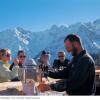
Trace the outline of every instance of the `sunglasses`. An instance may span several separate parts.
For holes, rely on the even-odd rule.
[[[5,54],[7,55],[3,55],[6,57],[11,57],[11,54]]]
[[[19,56],[19,58],[26,58],[26,56]]]
[[[66,57],[64,56],[59,56],[59,58]]]

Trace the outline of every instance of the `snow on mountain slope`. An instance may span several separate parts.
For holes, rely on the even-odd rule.
[[[57,25],[53,25],[51,28],[44,31],[37,32],[33,32],[25,30],[24,29],[19,27],[12,29],[6,30],[2,32],[0,32],[0,48],[10,48],[12,50],[13,56],[15,56],[18,50],[22,49],[26,50],[27,54],[32,57],[36,57],[41,51],[45,49],[51,51],[52,56],[52,60],[53,59],[57,57],[57,53],[59,50],[63,50],[66,51],[64,45],[64,39],[68,34],[73,33],[77,34],[81,37],[82,41],[82,42],[84,46],[88,51],[89,52],[93,54],[95,53],[96,55],[99,51],[100,52],[100,20],[97,20],[93,22],[82,23],[78,22],[80,23],[73,24],[67,27],[63,25],[58,27]]]
[[[63,35],[63,30],[61,33],[60,37],[55,39],[52,43],[52,45],[51,45],[47,48],[51,50],[51,53],[52,51],[55,59],[57,57],[57,53],[55,53],[55,51],[59,52],[57,51],[62,50],[66,51],[64,46],[64,42],[63,42],[65,37],[69,34],[72,33],[76,34],[80,36],[85,49],[87,49],[88,52],[92,54],[98,54],[96,53],[100,52],[100,46],[97,41],[99,41],[97,40],[96,42],[96,38],[94,38],[91,36],[96,34],[88,28],[85,24],[79,23],[75,23],[77,24],[74,24],[68,27],[65,33]],[[100,36],[98,37],[100,43]],[[69,56],[68,53],[67,56]]]

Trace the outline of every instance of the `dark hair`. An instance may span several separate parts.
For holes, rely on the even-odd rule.
[[[49,54],[51,53],[48,51],[43,50],[41,53],[42,55]]]
[[[79,42],[77,43],[81,44],[81,40],[79,36],[74,34],[69,34],[69,35],[65,37],[64,41],[65,43],[67,39],[68,40],[71,42]]]
[[[20,54],[21,53],[25,53],[25,51],[23,50],[19,50],[17,54],[18,57]]]

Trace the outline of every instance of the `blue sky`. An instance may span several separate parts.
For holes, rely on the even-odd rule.
[[[69,25],[80,21],[83,22],[92,21],[96,19],[100,18],[100,0],[0,0],[0,31],[2,31],[6,29],[18,27],[18,26],[28,30],[35,31],[45,30],[46,29],[52,27],[50,26],[54,24],[59,25],[64,25],[62,24]]]

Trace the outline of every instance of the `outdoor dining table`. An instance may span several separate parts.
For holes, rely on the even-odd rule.
[[[19,82],[6,82],[0,83],[0,96],[7,95],[7,96],[10,95],[10,96],[13,95],[17,96],[20,95],[25,95],[23,92],[23,86],[21,81],[17,81]],[[63,92],[49,91],[48,91],[44,93],[41,93],[41,95],[67,95],[65,91]],[[55,83],[55,82],[60,80],[61,79],[56,79],[48,78],[48,82],[51,83]],[[96,69],[95,72],[97,77],[98,76],[100,75],[100,69]],[[45,80],[47,80],[46,78]],[[44,79],[43,78],[43,80],[44,80]]]
[[[23,86],[21,81],[17,81],[19,82],[6,82],[0,83],[0,96],[4,96],[2,95],[6,96],[4,95],[9,96],[20,96],[18,95],[22,96],[26,96],[25,95],[23,92]],[[45,96],[54,95],[66,95],[66,92],[61,92],[51,91],[48,91],[44,92],[42,94],[42,91],[40,95],[47,95]],[[56,80],[54,79],[49,78],[50,82],[54,82]]]
[[[11,95],[22,95],[22,84],[19,80],[19,82],[6,82],[0,83],[0,96],[4,95],[8,95],[6,96]]]

